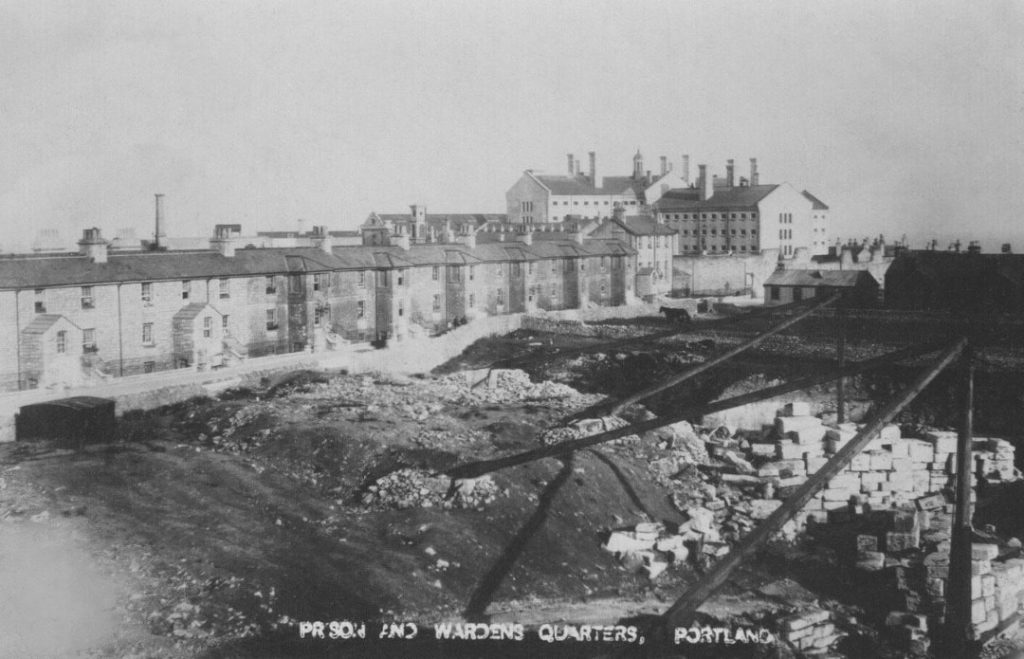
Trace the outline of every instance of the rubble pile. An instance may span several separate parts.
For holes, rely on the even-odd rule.
[[[500,490],[489,475],[473,479],[464,479],[453,482],[445,475],[437,475],[421,470],[407,468],[394,471],[376,480],[372,485],[368,486],[362,498],[363,504],[377,508],[407,509],[416,507],[423,508],[439,507],[445,509],[459,508],[466,509],[480,509],[494,501]]]
[[[548,406],[558,409],[577,409],[591,405],[601,400],[601,396],[581,393],[570,386],[550,381],[532,382],[526,372],[516,369],[492,369],[488,373],[484,382],[470,382],[465,373],[457,373],[438,379],[438,394],[447,400],[460,404],[498,404],[516,402],[542,402]]]
[[[849,567],[868,576],[890,607],[887,626],[897,644],[913,656],[929,651],[929,629],[944,621],[953,507],[946,497],[954,485],[957,434],[949,431],[928,431],[920,438],[904,437],[897,425],[888,425],[785,525],[776,539],[791,540],[805,529],[815,538],[846,538],[849,544],[836,553],[849,559]],[[628,569],[643,570],[653,579],[670,567],[688,561],[710,563],[729,553],[731,546],[782,505],[783,501],[858,433],[857,424],[827,425],[810,413],[807,403],[787,403],[773,424],[750,436],[725,427],[714,429],[674,428],[673,435],[695,435],[707,449],[709,458],[687,469],[684,461],[668,456],[651,460],[651,472],[678,485],[672,502],[688,519],[670,534],[663,525],[643,523],[630,530],[613,531],[604,546]],[[1014,541],[1009,550],[994,544],[975,544],[972,560],[972,632],[975,638],[1020,625],[1017,612],[1024,597],[1024,558],[1018,558],[1021,543]],[[825,611],[802,612],[779,622],[782,634],[798,651],[823,656],[842,636]],[[975,438],[973,484],[1011,482],[1022,476],[1014,467],[1014,446],[1003,439]],[[600,432],[595,424],[577,424],[579,431]],[[672,445],[671,437],[662,436],[665,447]],[[679,480],[680,469],[693,477]],[[690,488],[682,493],[684,479]]]

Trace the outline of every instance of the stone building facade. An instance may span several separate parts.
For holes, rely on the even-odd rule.
[[[318,229],[316,246],[277,248],[238,248],[233,232],[219,229],[207,250],[112,253],[97,229],[87,229],[78,254],[0,257],[0,390],[76,385],[115,377],[178,368],[215,369],[245,359],[282,352],[334,350],[344,344],[438,333],[479,316],[603,305],[622,305],[633,301],[636,251],[620,240],[586,237],[580,232],[513,233],[489,230],[479,235],[461,228],[459,234],[439,237],[454,242],[411,242],[404,228],[393,226],[383,245],[333,246],[330,233]]]

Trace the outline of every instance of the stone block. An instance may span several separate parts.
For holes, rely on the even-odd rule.
[[[777,417],[775,421],[776,430],[780,435],[785,436],[792,432],[808,428],[818,427],[823,424],[819,418],[807,415],[808,416],[787,416]]]
[[[776,499],[754,499],[749,502],[751,506],[751,517],[756,520],[762,520],[767,518],[773,512],[782,505],[783,501]]]
[[[789,417],[806,417],[811,416],[811,406],[809,402],[803,401],[793,401],[785,404],[782,411],[782,416]]]
[[[971,546],[971,552],[972,560],[982,560],[991,561],[997,558],[999,553],[998,545],[989,543],[973,543]]]
[[[885,566],[885,555],[883,552],[869,551],[858,552],[856,566],[859,569],[867,571],[877,571],[882,570]]]
[[[894,442],[900,440],[901,436],[901,432],[899,426],[894,424],[886,424],[879,432],[879,438],[885,442]]]
[[[652,549],[654,546],[654,539],[648,540],[640,540],[632,532],[618,531],[613,531],[609,537],[603,548],[607,551],[614,553],[622,553],[643,551]]]
[[[932,444],[933,448],[936,453],[942,452],[949,453],[955,452],[957,447],[957,433],[949,431],[929,431],[924,434],[924,439]]]
[[[872,535],[861,534],[856,537],[856,543],[858,552],[878,552],[878,539],[876,536]]]
[[[900,552],[918,548],[920,543],[920,537],[918,533],[910,532],[905,532],[891,531],[886,533],[886,541],[885,543],[887,552]]]
[[[873,451],[867,455],[869,455],[870,465],[870,469],[876,471],[887,471],[892,469],[892,463],[893,459],[891,453],[884,451]]]

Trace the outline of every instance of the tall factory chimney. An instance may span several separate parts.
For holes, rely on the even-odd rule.
[[[155,196],[155,240],[154,245],[157,250],[162,247],[163,240],[166,236],[166,221],[164,215],[164,194],[158,192]]]
[[[665,176],[668,172],[668,165],[666,156],[660,156],[660,175]]]
[[[574,155],[571,153],[567,154],[568,168],[568,175],[573,177],[574,173]]]
[[[690,185],[690,158],[688,154],[684,154],[682,157],[682,169],[681,176],[683,181],[686,185]]]
[[[759,180],[757,168],[757,158],[750,158],[750,185],[755,186],[759,185]]]
[[[590,150],[589,155],[589,176],[592,187],[598,188],[597,172],[596,167],[596,152]]]
[[[726,186],[730,188],[734,187],[734,160],[728,158],[726,168]]]

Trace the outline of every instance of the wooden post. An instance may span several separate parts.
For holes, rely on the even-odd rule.
[[[758,548],[783,526],[791,518],[821,489],[857,455],[861,452],[879,430],[908,404],[943,370],[959,356],[965,345],[965,339],[960,339],[946,350],[936,361],[896,398],[881,410],[845,445],[832,457],[759,525],[746,536],[674,604],[665,612],[664,617],[670,627],[689,624],[700,605],[724,585],[734,569],[756,552]]]
[[[839,296],[833,295],[823,301],[813,305],[802,312],[771,328],[736,347],[724,353],[659,383],[624,398],[617,402],[600,403],[598,407],[610,404],[610,414],[617,414],[630,405],[645,399],[655,394],[677,385],[707,370],[732,358],[802,320],[813,313],[835,301]]]
[[[972,645],[970,638],[972,592],[971,588],[972,520],[972,465],[974,367],[970,348],[964,354],[961,418],[956,457],[956,498],[951,543],[949,574],[949,591],[946,629],[947,641],[951,647],[951,656],[969,658],[972,654]]]
[[[837,359],[839,368],[842,369],[845,365],[846,361],[847,317],[845,310],[845,301],[840,299],[836,312],[838,328],[837,345]],[[837,381],[837,422],[841,423],[845,422],[845,387],[844,378],[841,374]]]

